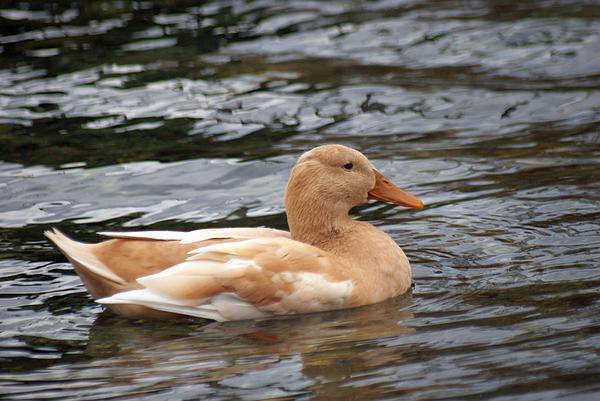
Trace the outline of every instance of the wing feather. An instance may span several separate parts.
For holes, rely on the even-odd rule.
[[[204,241],[211,239],[221,239],[226,238],[241,239],[262,238],[260,237],[271,238],[279,237],[284,238],[289,238],[290,234],[286,231],[266,228],[220,228],[218,229],[207,229],[195,230],[190,232],[174,231],[143,231],[121,232],[114,232],[108,231],[98,232],[99,235],[115,238],[124,239],[149,239],[163,241],[179,241],[183,244],[187,244]]]
[[[188,232],[174,231],[142,231],[120,232],[105,231],[96,233],[102,236],[120,239],[147,239],[165,241],[171,241],[175,240],[179,241],[183,240],[183,239]]]

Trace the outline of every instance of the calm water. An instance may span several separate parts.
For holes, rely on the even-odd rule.
[[[215,1],[115,1],[0,2],[0,398],[19,400],[169,399],[430,400],[598,400],[600,394],[600,3],[592,0],[472,1]],[[421,197],[429,207],[419,212],[374,203],[356,210],[356,214],[385,230],[403,247],[413,263],[415,287],[411,296],[359,309],[274,320],[218,324],[195,320],[173,323],[122,320],[105,312],[90,299],[66,260],[41,234],[53,225],[81,239],[96,241],[95,231],[125,229],[193,229],[212,226],[287,226],[281,200],[288,172],[299,153],[318,144],[338,142],[360,149],[391,179]]]

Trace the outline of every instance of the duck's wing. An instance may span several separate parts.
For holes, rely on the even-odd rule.
[[[192,250],[186,260],[161,272],[137,279],[142,288],[119,293],[97,301],[104,304],[134,304],[161,311],[211,319],[219,321],[251,319],[280,314],[314,312],[345,307],[352,294],[354,285],[342,266],[337,265],[334,256],[313,246],[282,237],[254,239],[215,244]]]
[[[137,278],[159,272],[183,261],[189,256],[188,252],[201,247],[217,243],[255,238],[289,237],[289,232],[265,228],[223,228],[198,230],[190,232],[165,231],[129,232],[106,232],[101,234],[112,237],[113,239],[95,244],[89,244],[76,241],[55,229],[44,234],[58,247],[69,260],[94,298],[105,297],[115,293],[138,288]]]

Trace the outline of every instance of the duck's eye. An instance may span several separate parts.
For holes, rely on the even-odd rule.
[[[353,166],[354,165],[350,162],[347,163],[342,166],[347,170],[352,170]]]

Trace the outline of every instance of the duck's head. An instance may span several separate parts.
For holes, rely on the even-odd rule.
[[[423,208],[423,202],[409,193],[398,188],[376,169],[362,153],[342,145],[331,144],[317,147],[303,154],[298,160],[291,173],[286,192],[286,208],[289,212],[293,209],[306,209],[310,202],[325,212],[330,211],[343,213],[347,213],[352,207],[366,203],[369,198],[408,207]]]

